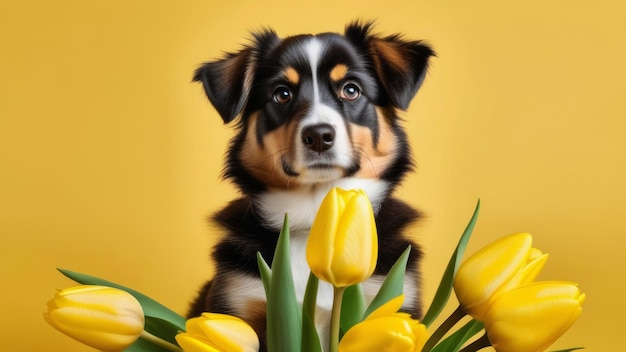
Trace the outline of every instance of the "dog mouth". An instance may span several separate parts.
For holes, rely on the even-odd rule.
[[[314,163],[307,165],[307,168],[312,169],[326,169],[337,168],[338,166],[334,164],[323,162],[317,162],[319,163]]]
[[[352,175],[360,168],[358,162],[353,163],[347,167],[339,164],[330,160],[312,160],[308,162],[301,168],[296,169],[293,164],[289,162],[285,156],[281,156],[281,164],[283,172],[290,177],[305,178],[312,182],[326,181]]]
[[[313,161],[308,163],[303,167],[303,171],[308,170],[317,170],[321,171],[328,170],[335,170],[339,169],[343,170],[344,168],[337,164],[327,161]],[[281,157],[281,161],[283,172],[287,175],[292,177],[296,177],[300,176],[302,172],[297,171],[295,167],[284,157]]]

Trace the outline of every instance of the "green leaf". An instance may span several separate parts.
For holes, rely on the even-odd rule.
[[[431,352],[455,352],[459,350],[469,339],[484,328],[484,326],[482,322],[472,319],[472,320],[442,341],[431,350]]]
[[[266,297],[269,297],[270,293],[271,279],[271,270],[264,258],[262,256],[260,252],[257,252],[257,261],[260,274],[263,284],[265,292]]]
[[[321,343],[315,324],[315,318],[317,295],[319,283],[319,279],[312,273],[310,273],[303,300],[302,315],[302,352],[322,352]]]
[[[462,235],[456,248],[446,268],[432,303],[422,321],[427,327],[437,318],[447,303],[452,291],[454,277],[462,260],[463,254],[470,238],[477,219],[480,208],[480,199],[476,206],[473,214],[465,230]]]
[[[387,275],[380,289],[364,313],[362,319],[364,319],[368,316],[375,310],[392,299],[399,296],[403,293],[405,272],[411,248],[411,246],[409,246],[398,259]]]
[[[126,349],[123,351],[126,352],[171,352],[171,351],[142,338],[139,338],[138,340]]]
[[[341,311],[340,324],[341,331],[346,332],[353,326],[361,321],[366,308],[366,304],[363,290],[361,284],[358,284],[347,287],[343,296]]]
[[[141,305],[145,316],[148,316],[161,319],[167,321],[181,331],[185,331],[185,325],[186,319],[153,299],[137,291],[121,285],[102,279],[89,275],[75,272],[63,269],[56,269],[64,275],[73,280],[81,284],[88,285],[98,285],[112,287],[126,291],[135,297]]]
[[[272,273],[270,281],[270,293],[267,299],[268,349],[274,352],[292,352],[301,350],[302,336],[302,318],[300,309],[296,297],[290,261],[290,255],[288,217],[286,213],[284,223],[280,233],[273,260],[271,269]]]
[[[181,331],[178,327],[168,321],[150,316],[145,316],[145,325],[144,330],[155,336],[157,336],[164,340],[174,344],[179,345],[178,344],[175,338],[179,331]]]

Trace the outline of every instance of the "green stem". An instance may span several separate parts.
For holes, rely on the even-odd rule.
[[[465,347],[458,352],[473,352],[478,351],[484,348],[491,346],[491,344],[486,333],[481,336],[481,337]]]
[[[341,310],[343,295],[346,287],[335,287],[334,290],[333,304],[331,316],[330,335],[329,348],[329,352],[338,352],[339,335],[340,325]]]
[[[427,341],[423,349],[423,351],[427,352],[432,350],[437,344],[453,326],[457,324],[462,318],[466,316],[465,311],[459,306],[437,329],[430,337]]]
[[[170,351],[177,352],[182,352],[183,350],[178,346],[160,338],[144,330],[141,333],[140,337],[152,343]]]

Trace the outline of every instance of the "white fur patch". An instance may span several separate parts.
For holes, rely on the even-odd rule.
[[[265,225],[278,231],[282,228],[285,213],[288,214],[290,229],[297,230],[309,230],[312,224],[318,209],[327,193],[334,187],[337,187],[348,190],[353,189],[363,189],[367,195],[376,214],[381,203],[386,194],[389,184],[385,181],[374,179],[348,178],[342,178],[330,182],[311,185],[305,185],[296,189],[284,190],[271,190],[257,197],[256,204],[260,212],[260,217],[265,220]]]
[[[290,249],[292,273],[293,275],[295,288],[299,303],[302,303],[308,280],[310,271],[306,257],[306,248],[308,237],[308,231],[294,231],[290,233]],[[333,295],[333,286],[321,280],[318,287],[317,305],[318,309],[330,311],[332,309]]]
[[[318,63],[322,53],[322,46],[318,39],[314,38],[310,38],[312,39],[306,44],[304,48],[308,58],[311,69],[314,91],[314,102],[319,101],[319,90],[317,74]]]
[[[246,305],[240,303],[264,301],[266,300],[265,292],[261,280],[245,275],[232,274],[234,275],[224,279],[224,294],[230,302],[238,302],[235,304],[230,304],[235,310],[236,315],[241,316],[247,316]]]
[[[348,168],[352,165],[354,153],[347,128],[343,117],[339,112],[321,103],[318,71],[319,61],[324,49],[321,42],[317,38],[312,38],[303,46],[309,63],[312,75],[313,95],[311,103],[311,109],[299,124],[296,134],[300,136],[306,127],[321,124],[327,124],[333,127],[335,131],[335,137],[334,144],[331,150],[326,151],[322,158],[315,158],[307,161],[307,147],[300,142],[295,143],[296,152],[292,167],[300,173],[299,178],[299,183],[316,183],[341,177],[344,169]],[[335,167],[321,168],[314,167],[321,162],[330,164]]]

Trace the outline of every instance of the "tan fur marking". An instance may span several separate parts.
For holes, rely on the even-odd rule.
[[[330,72],[330,77],[333,81],[337,82],[341,80],[346,76],[348,69],[347,65],[341,64],[337,64]]]
[[[252,175],[265,184],[270,187],[283,188],[293,187],[298,185],[297,181],[284,173],[282,166],[281,156],[285,156],[289,162],[290,159],[290,151],[293,150],[293,139],[295,134],[296,124],[292,123],[284,125],[277,129],[267,134],[263,138],[263,147],[257,144],[256,127],[258,115],[254,114],[249,117],[249,121],[246,139],[240,155],[243,165]]]
[[[294,85],[298,85],[299,83],[300,78],[298,72],[292,67],[287,67],[284,72],[285,77],[290,83]]]
[[[406,58],[402,55],[402,51],[398,48],[397,44],[392,43],[382,40],[376,40],[372,43],[374,51],[378,54],[375,58],[376,63],[380,70],[380,61],[381,59],[392,66],[399,71],[406,71],[408,62],[407,62]]]
[[[245,316],[240,317],[245,321],[253,328],[259,337],[259,341],[262,348],[262,350],[266,350],[266,301],[248,301],[245,306]]]
[[[373,145],[373,138],[372,131],[367,127],[355,125],[351,126],[352,130],[353,146],[359,150],[361,169],[356,173],[355,177],[370,178],[377,179],[389,167],[395,156],[397,139],[393,133],[388,122],[383,112],[377,108],[377,112],[379,127],[379,138],[377,147]]]

